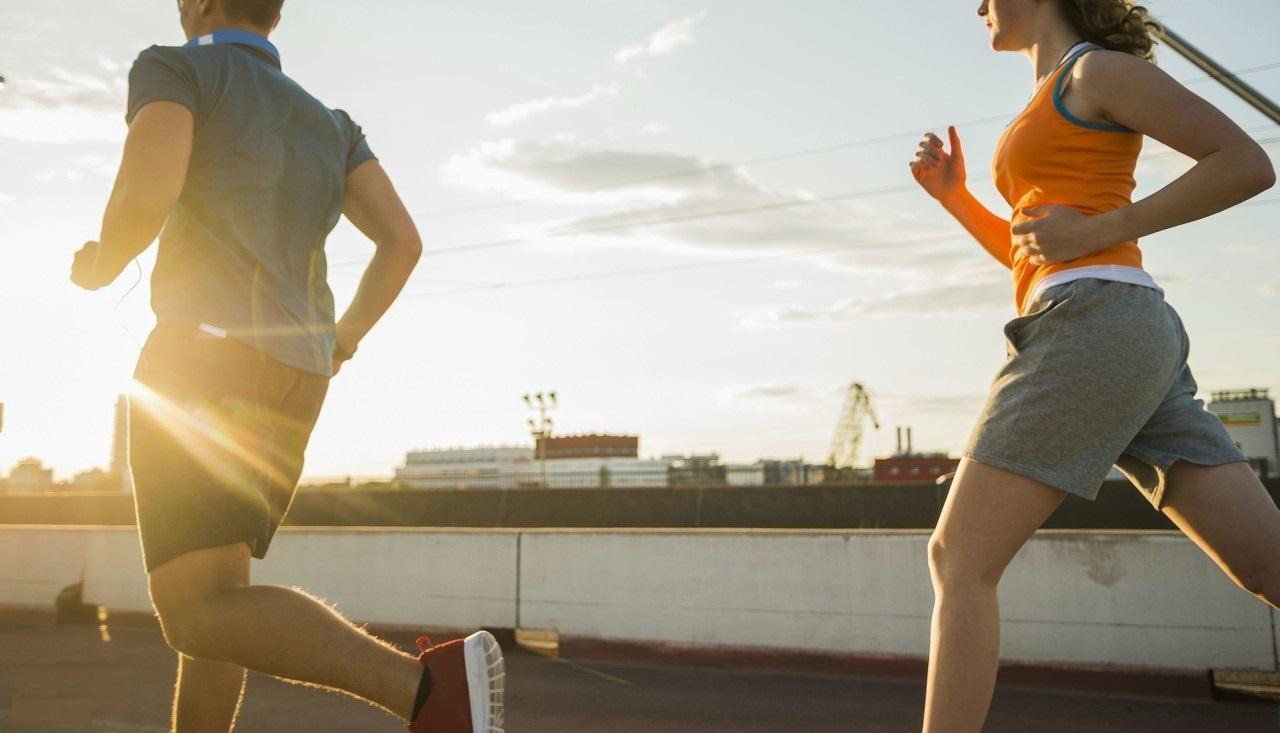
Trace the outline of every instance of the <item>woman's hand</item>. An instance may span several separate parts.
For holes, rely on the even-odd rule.
[[[1085,215],[1068,206],[1052,204],[1025,208],[1021,214],[1032,217],[1011,226],[1011,233],[1015,250],[1014,262],[1027,257],[1034,266],[1069,261],[1101,251],[1109,244],[1101,240],[1097,217]]]
[[[966,180],[964,157],[959,137],[955,127],[950,125],[948,129],[951,147],[950,154],[945,150],[943,142],[933,133],[927,133],[919,146],[914,159],[909,165],[915,179],[925,191],[935,199],[942,201],[963,190]]]

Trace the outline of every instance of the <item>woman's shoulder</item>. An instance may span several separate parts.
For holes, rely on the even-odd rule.
[[[1156,72],[1157,68],[1154,63],[1126,52],[1095,47],[1082,53],[1078,58],[1071,71],[1073,80],[1082,80],[1087,83],[1098,82],[1105,83],[1109,80],[1118,82],[1129,81],[1136,75],[1140,76]]]
[[[1065,83],[1075,90],[1074,94],[1084,97],[1086,102],[1097,108],[1106,107],[1108,102],[1122,96],[1143,95],[1156,88],[1163,88],[1166,80],[1158,77],[1168,76],[1152,62],[1129,53],[1102,48],[1094,48],[1080,55],[1068,73],[1069,79],[1061,80],[1060,87]]]

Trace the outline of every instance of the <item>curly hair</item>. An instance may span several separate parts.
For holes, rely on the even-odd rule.
[[[1158,41],[1162,26],[1153,18],[1145,7],[1133,4],[1132,0],[1064,0],[1063,5],[1067,18],[1072,25],[1084,38],[1105,48],[1131,54],[1150,61],[1155,61],[1154,47]]]

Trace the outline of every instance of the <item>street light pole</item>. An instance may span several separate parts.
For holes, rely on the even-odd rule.
[[[1233,93],[1274,122],[1280,125],[1280,106],[1209,57],[1180,36],[1165,26],[1160,33],[1160,40],[1183,57],[1216,80]]]
[[[527,393],[523,395],[523,400],[528,408],[537,412],[538,416],[537,420],[531,417],[527,420],[531,433],[535,441],[540,468],[540,486],[547,489],[546,461],[546,448],[553,431],[554,421],[548,414],[548,410],[557,407],[557,394],[554,390],[546,393],[540,392],[533,395]]]

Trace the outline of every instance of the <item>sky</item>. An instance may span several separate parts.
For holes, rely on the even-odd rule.
[[[867,387],[882,427],[864,437],[863,460],[893,452],[895,426],[913,426],[916,449],[959,452],[1005,351],[1001,325],[1014,315],[1008,275],[912,182],[907,166],[922,132],[958,124],[969,163],[969,187],[995,212],[1009,211],[991,184],[989,163],[998,134],[1031,94],[1034,76],[1023,55],[992,53],[974,2],[827,0],[500,0],[482,3],[437,2],[290,0],[276,35],[286,72],[330,106],[346,109],[363,128],[423,233],[426,252],[404,295],[334,381],[308,453],[308,476],[388,476],[412,448],[529,443],[524,392],[557,389],[556,431],[640,434],[642,456],[713,451],[734,462],[774,456],[824,461],[848,383]],[[141,49],[184,41],[170,0],[16,0],[0,5],[0,71],[10,82],[0,93],[0,325],[6,338],[0,361],[0,475],[29,455],[55,467],[59,480],[109,461],[114,396],[127,390],[137,351],[153,321],[147,300],[154,247],[112,287],[90,295],[67,280],[72,253],[96,235],[120,153],[127,70]],[[1191,365],[1202,391],[1260,386],[1280,392],[1280,204],[1243,206],[1143,240],[1146,265],[1182,316],[1192,339]],[[1280,5],[1268,0],[1146,2],[1159,18],[1233,71],[1276,64]],[[1166,49],[1159,63],[1277,153],[1280,130]],[[344,221],[328,240],[332,286],[340,306],[349,301],[373,246]],[[1182,174],[1193,162],[1148,139],[1138,173],[1140,199]],[[1280,99],[1280,66],[1243,77],[1264,93]]]

